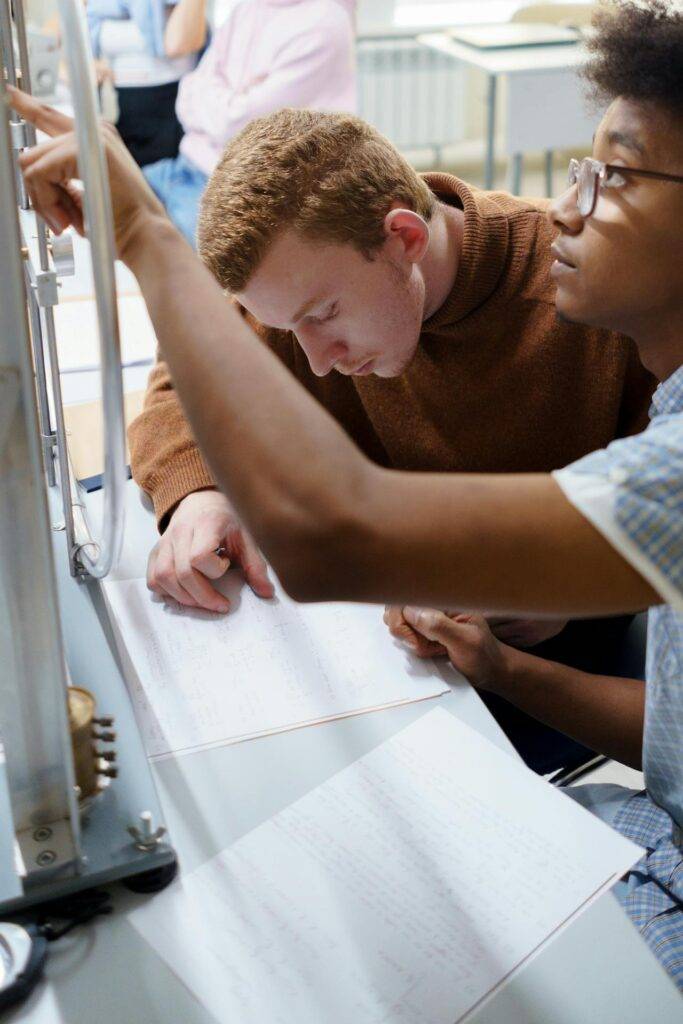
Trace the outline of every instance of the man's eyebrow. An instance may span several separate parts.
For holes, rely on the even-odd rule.
[[[607,133],[607,142],[611,145],[619,145],[632,150],[642,156],[645,155],[645,148],[641,142],[632,133],[615,130],[613,130]]]
[[[321,296],[315,296],[304,303],[296,312],[291,319],[290,323],[296,323],[305,316],[308,312],[322,301]]]

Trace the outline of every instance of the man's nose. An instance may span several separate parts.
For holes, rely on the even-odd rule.
[[[307,357],[311,369],[316,376],[322,377],[327,375],[338,361],[347,354],[347,347],[344,342],[337,340],[331,341],[322,337],[318,334],[304,330],[297,330],[296,335],[297,339]]]
[[[577,185],[572,185],[563,193],[551,202],[547,215],[548,219],[553,226],[562,232],[574,235],[580,233],[584,225],[584,219],[579,211],[577,201]]]

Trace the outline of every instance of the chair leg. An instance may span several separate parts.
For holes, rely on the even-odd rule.
[[[523,167],[523,153],[514,153],[511,158],[510,173],[510,190],[512,194],[519,195],[521,191],[521,187]]]
[[[488,75],[486,105],[487,109],[486,122],[486,151],[484,181],[484,188],[491,191],[494,187],[495,167],[495,145],[496,93],[497,79],[496,75]]]
[[[554,154],[553,150],[547,150],[545,153],[545,182],[546,196],[550,198],[553,194],[553,162]]]

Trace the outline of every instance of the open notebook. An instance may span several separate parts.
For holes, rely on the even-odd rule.
[[[144,580],[105,581],[103,589],[125,674],[148,755],[153,758],[167,757],[428,698],[448,692],[448,687],[435,662],[414,659],[392,639],[382,619],[382,609],[375,605],[328,603],[304,606],[293,603],[278,586],[275,598],[268,602],[255,596],[236,572],[230,572],[218,586],[233,604],[227,616],[162,603],[147,590]]]
[[[129,915],[129,919],[217,1022],[248,1024],[451,1024],[465,1017],[640,857],[641,850],[442,709],[434,709],[185,876]],[[225,780],[239,792],[239,780]]]

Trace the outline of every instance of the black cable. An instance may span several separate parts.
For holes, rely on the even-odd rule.
[[[40,907],[35,922],[41,934],[50,942],[57,941],[78,926],[85,924],[99,916],[110,914],[113,909],[108,891],[93,889],[46,903]],[[67,921],[62,926],[54,922]]]

